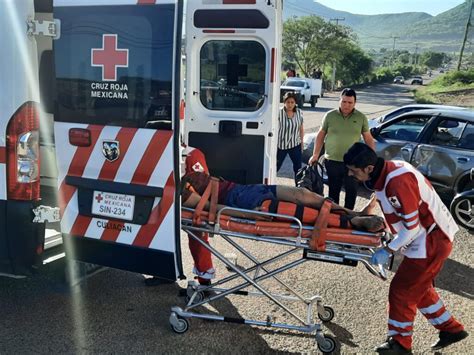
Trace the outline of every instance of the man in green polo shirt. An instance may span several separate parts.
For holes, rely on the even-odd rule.
[[[325,165],[328,177],[329,197],[337,204],[339,204],[339,196],[343,185],[345,190],[345,202],[344,206],[349,209],[353,209],[356,201],[358,184],[356,180],[348,176],[346,168],[343,162],[343,156],[354,143],[360,141],[361,135],[368,146],[375,150],[375,142],[369,130],[367,117],[362,113],[355,109],[356,99],[356,93],[353,89],[347,88],[342,90],[339,103],[339,108],[329,111],[323,119],[322,125],[315,139],[313,154],[309,161],[310,166],[318,160],[323,144],[325,145]]]

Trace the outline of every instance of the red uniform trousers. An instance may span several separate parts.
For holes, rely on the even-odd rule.
[[[213,265],[210,251],[203,246],[197,241],[188,235],[189,247],[194,263],[194,268],[193,273],[198,276],[198,281],[202,284],[208,283],[210,279],[214,278],[215,272]],[[195,148],[190,150],[186,158],[185,165],[186,174],[194,171],[199,172],[204,172],[209,174],[209,171],[204,154],[198,149]],[[195,234],[202,240],[208,244],[208,233],[204,233],[196,232]]]
[[[412,345],[413,324],[415,319],[417,308],[434,327],[441,331],[458,332],[464,329],[463,325],[456,320],[446,309],[433,285],[434,279],[440,271],[452,248],[452,243],[440,229],[436,229],[427,236],[426,244],[427,252],[427,259],[416,259],[405,257],[391,283],[389,293],[389,306],[388,335],[392,337],[404,347],[410,349]]]

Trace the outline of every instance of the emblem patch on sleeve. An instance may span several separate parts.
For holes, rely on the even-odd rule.
[[[401,205],[397,197],[396,196],[392,196],[388,198],[389,201],[391,205],[395,208],[401,208]]]
[[[192,167],[193,171],[198,172],[204,172],[204,169],[200,162],[196,162]]]

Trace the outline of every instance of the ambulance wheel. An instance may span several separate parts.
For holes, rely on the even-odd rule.
[[[174,332],[178,334],[182,334],[186,332],[189,328],[189,322],[187,319],[176,316],[177,320],[177,322],[175,323],[170,323],[171,327]]]
[[[321,321],[325,322],[329,322],[334,318],[335,312],[333,308],[329,306],[324,306],[324,313],[318,313],[318,316]]]
[[[324,341],[323,343],[319,343],[318,341],[318,349],[324,354],[329,354],[335,351],[336,349],[336,345],[337,345],[336,341],[333,337],[328,335],[324,335]]]

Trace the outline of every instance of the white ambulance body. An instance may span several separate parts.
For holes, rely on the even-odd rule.
[[[47,13],[48,1],[36,0],[43,13],[35,14],[32,0],[6,1],[15,12],[19,36],[11,36],[6,47],[13,57],[3,56],[1,62],[2,78],[9,78],[8,95],[3,95],[4,87],[2,82],[0,129],[0,272],[22,274],[15,264],[32,265],[40,259],[44,244],[44,225],[29,223],[39,199],[39,190],[57,189],[61,218],[61,230],[67,256],[75,260],[158,276],[172,280],[182,277],[180,234],[180,155],[182,139],[206,152],[211,172],[240,182],[270,182],[273,176],[277,114],[279,99],[278,81],[281,15],[281,2],[264,0],[188,0],[186,39],[186,134],[181,134],[179,109],[181,96],[181,51],[183,0],[53,0],[53,13]],[[51,32],[56,32],[56,39],[41,39],[25,34],[24,23],[34,17],[50,20]],[[7,179],[17,173],[13,165],[20,168],[22,184],[9,184]],[[13,33],[14,25],[0,19],[3,33]],[[41,180],[39,174],[38,125],[41,129]],[[42,101],[41,123],[38,114],[29,103]],[[23,202],[17,191],[30,191]],[[20,252],[11,254],[12,239]],[[11,238],[20,227],[22,237]],[[44,24],[37,23],[37,27],[48,33]],[[234,15],[228,25],[229,11]],[[54,136],[51,130],[54,112]],[[43,80],[38,83],[38,70]],[[38,47],[41,61],[38,65]]]
[[[0,274],[20,275],[29,273],[32,267],[39,264],[44,244],[44,224],[32,223],[34,215],[32,211],[38,205],[40,197],[39,154],[39,123],[40,117],[37,51],[35,37],[27,35],[27,22],[35,16],[33,1],[19,0],[17,1],[1,1],[0,29],[2,36],[0,43],[3,52],[0,58],[0,213]]]
[[[186,107],[185,140],[188,145],[199,148],[205,153],[211,173],[239,183],[272,183],[275,177],[275,167],[279,88],[282,4],[280,0],[195,0],[187,2],[186,21]]]

